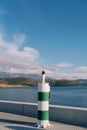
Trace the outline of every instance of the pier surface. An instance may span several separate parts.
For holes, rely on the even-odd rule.
[[[37,119],[29,116],[26,116],[15,114],[4,112],[0,112],[0,130],[38,130],[37,125],[36,127]],[[66,124],[63,123],[50,121],[51,127],[47,128],[47,130],[87,130],[87,127],[82,126],[78,126],[74,125]]]

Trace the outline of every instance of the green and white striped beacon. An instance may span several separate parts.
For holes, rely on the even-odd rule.
[[[38,121],[37,125],[38,123],[38,128],[48,128],[46,127],[50,126],[49,119],[49,103],[50,91],[50,87],[49,83],[45,83],[45,71],[42,71],[42,83],[39,83],[38,86]]]

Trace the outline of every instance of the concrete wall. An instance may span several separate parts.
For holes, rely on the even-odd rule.
[[[63,106],[59,106],[51,105],[50,108],[50,118],[51,120],[63,122],[72,124],[81,125],[87,126],[87,108],[72,107]]]
[[[54,105],[50,105],[50,120],[54,121],[58,121],[72,124],[87,126],[87,108],[72,107],[62,106]],[[0,111],[15,113],[29,116],[34,117],[38,118],[37,117],[37,104],[35,103],[28,103],[22,102],[6,101],[0,100]]]
[[[33,103],[17,102],[13,101],[6,101],[0,100],[0,111],[13,113],[25,115],[28,115],[33,117],[37,117],[37,104]]]

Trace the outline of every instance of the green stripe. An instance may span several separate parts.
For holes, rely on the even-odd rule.
[[[49,99],[50,93],[48,92],[38,92],[38,100],[41,101],[48,101]]]
[[[49,118],[49,111],[38,111],[38,120],[48,120]]]

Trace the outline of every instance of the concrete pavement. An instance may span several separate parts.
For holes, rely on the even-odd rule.
[[[0,130],[38,130],[37,125],[36,127],[37,120],[36,118],[28,117],[29,116],[24,116],[16,114],[6,113],[4,112],[0,112]],[[78,126],[67,124],[62,123],[58,122],[54,122],[50,121],[51,127],[47,128],[47,130],[87,130],[87,127],[79,126]]]

